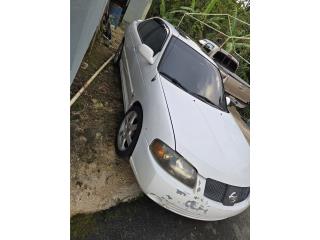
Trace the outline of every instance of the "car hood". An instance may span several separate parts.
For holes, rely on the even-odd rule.
[[[246,140],[232,115],[219,110],[199,100],[176,86],[164,78],[160,76],[164,93],[166,98],[175,136],[176,150],[180,154],[195,167],[200,175],[206,178],[211,178],[228,184],[242,187],[246,187],[250,185],[250,159],[249,146]]]

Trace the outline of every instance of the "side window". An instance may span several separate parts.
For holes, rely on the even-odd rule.
[[[208,53],[212,51],[214,47],[212,44],[208,43],[204,46],[204,50]]]
[[[138,32],[142,43],[146,44],[148,46],[154,51],[154,55],[161,51],[163,45],[167,37],[167,32],[165,28],[159,23],[152,19],[143,22],[138,25]]]

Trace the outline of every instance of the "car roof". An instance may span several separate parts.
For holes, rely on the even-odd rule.
[[[229,57],[239,65],[239,61],[231,54],[225,50],[220,47],[219,46],[218,44],[211,40],[206,39],[202,39],[204,40],[208,43],[214,44],[215,45],[219,47],[219,51],[228,56]]]
[[[209,43],[215,46],[219,47],[219,44],[216,42],[212,40],[206,39],[201,39],[203,40],[207,43]]]

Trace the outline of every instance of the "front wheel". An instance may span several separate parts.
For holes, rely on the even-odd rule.
[[[121,157],[130,157],[133,152],[136,145],[141,131],[142,125],[142,109],[138,105],[134,105],[133,107],[128,110],[118,129],[116,140],[116,150],[117,154]]]

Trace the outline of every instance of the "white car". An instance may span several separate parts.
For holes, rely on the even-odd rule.
[[[134,21],[127,28],[122,42],[114,58],[114,62],[119,64],[122,84],[125,117],[119,127],[116,143],[116,149],[118,154],[123,157],[128,157],[134,173],[141,188],[148,197],[162,206],[176,213],[190,218],[209,221],[227,218],[240,213],[249,206],[249,145],[231,114],[227,111],[227,105],[220,73],[214,62],[201,51],[200,47],[183,33],[167,22],[159,18],[153,18],[143,21]]]

